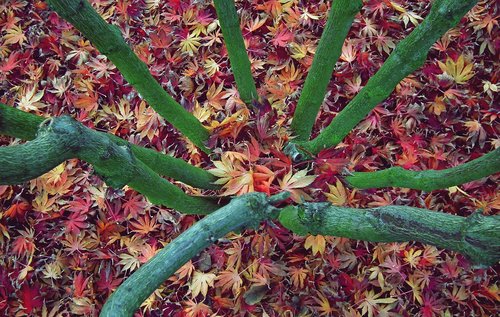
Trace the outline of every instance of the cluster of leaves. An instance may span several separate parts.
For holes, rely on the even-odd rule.
[[[293,201],[327,201],[343,206],[370,207],[401,203],[465,216],[480,207],[486,215],[500,212],[498,176],[431,193],[404,189],[358,190],[350,189],[341,177],[350,171],[370,171],[397,165],[416,170],[446,168],[475,158],[500,145],[497,103],[499,33],[495,1],[481,1],[460,23],[435,44],[424,67],[400,83],[391,97],[376,108],[337,148],[323,151],[313,160],[294,165],[281,151],[290,136],[287,128],[324,24],[330,1],[260,0],[237,2],[246,45],[262,99],[258,109],[249,109],[239,100],[213,7],[207,1],[109,0],[91,1],[101,15],[121,28],[123,35],[161,84],[213,133],[209,144],[215,149],[210,158],[193,146],[145,104],[109,61],[97,52],[84,38],[40,1],[9,0],[0,3],[0,101],[37,114],[55,116],[68,113],[86,125],[181,158],[211,171],[223,186],[220,195],[235,195],[256,190],[270,194],[283,190],[291,191]],[[496,266],[486,270],[473,270],[462,256],[414,243],[375,244],[323,236],[298,237],[270,222],[257,231],[232,234],[185,265],[144,303],[140,314],[151,316],[274,316],[290,314],[297,316],[414,316],[493,315],[499,297]],[[87,164],[72,159],[39,178],[21,186],[0,186],[0,314],[12,316],[96,315],[106,298],[125,278],[198,218],[153,205],[130,189],[107,188]],[[315,134],[358,92],[399,41],[406,36],[428,11],[429,1],[390,1],[368,0],[356,18],[344,47],[315,128]],[[2,137],[0,144],[14,144],[20,141]],[[198,190],[181,185],[190,193]]]

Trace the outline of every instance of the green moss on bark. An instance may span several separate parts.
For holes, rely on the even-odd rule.
[[[4,147],[0,147],[0,184],[18,184],[35,178],[49,171],[64,161],[71,158],[79,158],[92,164],[96,173],[110,186],[118,188],[128,185],[144,195],[153,203],[173,208],[183,213],[198,214],[208,214],[219,207],[214,200],[201,197],[190,196],[158,175],[141,161],[136,159],[129,146],[116,144],[105,134],[87,128],[80,123],[67,116],[47,119],[41,123],[35,139],[24,144]]]
[[[461,217],[430,210],[405,206],[386,206],[378,208],[364,209],[358,209],[334,206],[328,203],[307,203],[300,206],[289,206],[281,210],[279,220],[286,227],[299,235],[314,234],[328,235],[374,242],[393,242],[416,241],[459,252],[466,256],[476,265],[485,266],[493,265],[500,260],[500,216],[485,216],[480,213],[475,213],[468,217]]]
[[[100,317],[123,317],[132,316],[143,301],[149,297],[162,283],[188,261],[204,249],[229,233],[249,228],[256,228],[263,220],[276,218],[278,210],[271,205],[273,201],[261,193],[252,193],[233,198],[230,203],[204,218],[185,231],[158,253],[149,261],[128,278],[110,297],[101,311]]]
[[[500,172],[500,147],[474,160],[448,169],[438,170],[410,171],[400,167],[396,167],[374,172],[356,172],[351,176],[345,178],[351,186],[360,189],[390,187],[399,187],[424,190],[429,191],[447,188],[483,178],[496,173]]]
[[[169,177],[194,187],[206,189],[217,189],[221,186],[213,184],[217,179],[214,175],[200,168],[193,166],[182,160],[153,150],[132,144],[114,135],[97,132],[108,137],[117,144],[130,147],[134,155],[141,161],[154,171],[160,175]],[[35,138],[40,124],[45,118],[22,111],[4,104],[0,103],[0,135],[6,135],[26,140],[31,140]]]

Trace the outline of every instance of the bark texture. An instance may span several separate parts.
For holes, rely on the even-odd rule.
[[[441,189],[463,184],[472,181],[480,179],[496,173],[500,172],[500,147],[474,160],[448,169],[440,170],[410,171],[400,167],[396,167],[374,172],[356,172],[351,176],[345,177],[349,184],[353,187],[362,189],[388,187],[399,187],[431,191],[437,189]]]
[[[39,125],[43,122],[45,118],[43,117],[28,113],[6,105],[0,102],[0,135],[5,135],[17,138],[24,140],[31,140],[35,138],[38,130]]]
[[[416,241],[459,252],[466,256],[475,264],[479,266],[492,266],[500,260],[500,216],[484,216],[479,211],[467,217],[462,217],[429,210],[405,206],[386,206],[378,208],[364,209],[358,209],[334,206],[328,203],[307,203],[300,206],[289,206],[281,210],[279,220],[286,227],[299,235],[312,234],[328,235],[374,242],[393,242]]]
[[[278,214],[278,209],[272,206],[274,202],[284,199],[289,195],[268,198],[264,193],[251,193],[242,196],[233,198],[229,204],[200,220],[170,243],[120,285],[116,291],[111,295],[101,311],[100,317],[120,317],[133,316],[135,311],[139,308],[141,303],[145,300],[169,277],[188,261],[204,249],[229,233],[249,228],[256,228],[263,220],[276,218]]]

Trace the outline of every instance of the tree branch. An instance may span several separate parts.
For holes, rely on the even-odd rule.
[[[108,299],[101,312],[101,317],[132,316],[142,302],[170,276],[189,260],[218,239],[230,232],[257,227],[263,220],[272,219],[279,215],[279,220],[284,226],[300,235],[313,234],[332,235],[374,242],[397,242],[414,240],[461,252],[478,265],[494,265],[500,258],[500,233],[497,229],[500,224],[500,216],[487,216],[477,213],[465,218],[418,208],[402,206],[390,206],[368,209],[357,209],[333,206],[328,203],[306,203],[300,206],[289,206],[280,210],[271,205],[285,200],[289,195],[286,191],[268,198],[262,193],[252,193],[233,198],[230,203],[204,218],[180,235],[128,278]],[[442,224],[436,228],[436,223]]]
[[[404,39],[400,42],[376,74],[370,78],[365,86],[315,139],[302,143],[296,142],[306,153],[317,154],[323,149],[332,147],[341,142],[344,138],[372,109],[389,96],[399,82],[421,66],[425,61],[430,47],[449,29],[455,26],[466,13],[478,0],[435,0],[427,17]]]
[[[40,124],[46,119],[40,116],[28,113],[7,105],[0,103],[0,135],[5,135],[17,138],[24,140],[31,140],[35,138]]]
[[[47,119],[41,123],[35,139],[24,144],[4,147],[0,147],[0,184],[17,184],[35,178],[47,172],[65,160],[72,158],[79,158],[92,164],[96,173],[101,176],[108,185],[118,188],[128,185],[144,195],[154,204],[161,204],[184,213],[199,213],[206,214],[220,207],[211,200],[200,197],[189,196],[180,189],[159,176],[141,161],[136,159],[128,146],[120,146],[115,143],[105,134],[94,131],[67,116]]]
[[[197,188],[210,189],[220,189],[219,185],[213,184],[218,178],[202,169],[187,163],[184,160],[166,155],[156,151],[132,144],[114,135],[101,132],[97,133],[108,136],[112,140],[119,145],[125,145],[131,148],[133,154],[155,172],[161,175],[169,177]],[[30,140],[35,139],[38,127],[45,118],[32,114],[28,113],[7,105],[0,103],[0,135],[6,135],[26,140]]]
[[[156,111],[196,145],[206,153],[211,152],[203,145],[209,136],[208,130],[199,122],[197,118],[186,110],[169,95],[153,77],[149,71],[147,65],[139,59],[126,43],[119,28],[114,25],[107,24],[86,0],[46,0],[52,9],[81,32],[92,42],[101,53],[107,56],[120,71],[125,79],[132,85],[149,104]]]
[[[431,191],[437,189],[441,189],[463,184],[472,181],[500,172],[500,147],[474,160],[448,169],[438,170],[411,171],[398,167],[394,167],[379,171],[373,172],[356,172],[351,176],[345,178],[352,187],[363,189],[371,188],[392,187],[399,187]]]
[[[488,266],[500,261],[500,216],[485,216],[477,212],[468,217],[463,217],[417,208],[405,206],[389,206],[367,209],[358,209],[334,206],[328,203],[306,203],[300,206],[289,206],[281,210],[279,220],[286,227],[299,235],[314,234],[330,235],[374,242],[393,242],[416,241],[460,252],[477,265]]]
[[[362,5],[362,0],[335,0],[331,7],[326,26],[323,32],[315,54],[314,59],[308,74],[296,108],[291,125],[291,129],[297,137],[297,140],[305,140],[309,139],[316,117],[324,98],[335,64],[340,56],[344,40],[352,24],[354,17],[359,11]]]
[[[108,299],[101,312],[100,317],[121,317],[132,316],[139,306],[145,300],[169,277],[188,261],[204,249],[229,233],[229,232],[258,227],[263,220],[276,218],[279,209],[270,205],[278,200],[286,199],[287,195],[268,199],[264,193],[250,193],[232,199],[230,203],[200,220],[170,243],[150,260],[127,279]]]
[[[251,66],[244,42],[235,5],[233,0],[213,0],[222,31],[225,44],[227,48],[230,61],[231,68],[233,72],[239,93],[241,98],[247,105],[251,105],[253,101],[258,99],[258,96],[255,83],[251,73]]]
[[[179,181],[197,188],[217,190],[221,188],[221,186],[214,183],[218,178],[201,168],[192,165],[179,158],[173,157],[156,151],[132,144],[112,134],[106,134],[109,138],[118,144],[129,146],[136,157],[138,159],[158,174],[170,177],[175,180]]]

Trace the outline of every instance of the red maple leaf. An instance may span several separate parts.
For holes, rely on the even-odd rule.
[[[20,201],[13,204],[5,211],[4,215],[9,218],[23,218],[27,211],[30,209],[31,205],[28,203],[24,201]]]
[[[42,307],[43,303],[42,298],[39,287],[35,285],[31,286],[24,284],[20,291],[19,297],[23,307],[25,313],[30,314],[34,310]]]
[[[294,34],[291,32],[286,28],[281,28],[283,29],[278,30],[273,38],[272,40],[271,38],[271,43],[276,46],[285,47],[291,41],[294,39]]]
[[[101,277],[96,281],[97,289],[101,292],[105,292],[109,294],[118,287],[121,283],[123,279],[121,278],[115,278],[113,270],[108,267],[105,269],[101,269],[99,273],[99,277]]]
[[[124,213],[127,217],[129,219],[133,218],[133,219],[137,218],[138,215],[143,213],[148,204],[145,200],[144,202],[143,196],[136,194],[132,194],[132,196],[122,205]]]
[[[73,283],[73,296],[76,297],[82,297],[86,296],[89,292],[86,288],[87,285],[89,281],[90,277],[85,278],[83,272],[79,272],[74,278]]]
[[[11,54],[10,54],[7,60],[0,64],[0,73],[5,73],[10,71],[14,69],[20,65],[18,65],[21,60],[21,59],[18,58],[19,52],[15,52]]]
[[[65,228],[65,232],[68,233],[80,234],[81,229],[84,229],[88,227],[88,225],[86,222],[87,216],[81,213],[77,212],[69,213],[68,220],[64,221]]]

